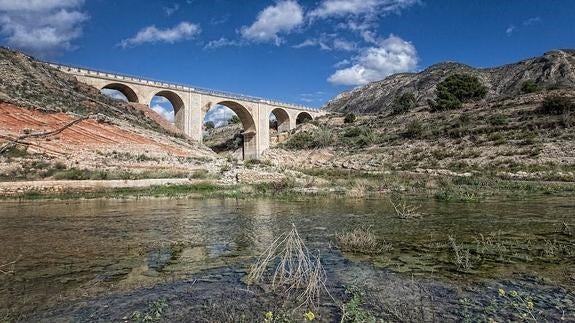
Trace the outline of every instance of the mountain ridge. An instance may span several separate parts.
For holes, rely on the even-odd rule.
[[[419,72],[405,73],[399,73],[340,94],[328,102],[325,107],[328,111],[345,113],[349,112],[361,114],[383,112],[390,108],[395,98],[405,92],[411,92],[415,95],[418,106],[426,105],[429,99],[433,99],[436,85],[449,75],[459,73],[471,74],[477,77],[488,89],[486,100],[502,99],[520,94],[523,82],[531,80],[541,89],[547,88],[551,89],[564,88],[575,89],[575,49],[557,49],[545,53],[541,56],[530,58],[516,62],[495,67],[477,68],[458,62],[443,62],[434,64]]]

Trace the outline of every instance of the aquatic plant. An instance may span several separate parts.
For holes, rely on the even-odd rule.
[[[395,211],[397,217],[401,219],[410,219],[419,218],[424,215],[418,211],[420,207],[411,205],[403,198],[395,198],[395,202],[391,196],[389,200]]]
[[[454,260],[453,260],[457,267],[459,271],[467,272],[472,268],[471,255],[469,250],[457,245],[455,239],[450,234],[448,237],[451,248],[454,254]]]
[[[339,247],[342,251],[361,253],[366,254],[375,254],[384,251],[388,251],[392,249],[392,245],[388,243],[378,241],[378,239],[369,227],[358,227],[351,231],[343,232],[336,234],[336,240]]]
[[[349,300],[341,306],[342,315],[340,322],[342,323],[351,322],[355,323],[366,322],[375,322],[375,318],[373,314],[369,311],[363,308],[364,303],[363,298],[364,297],[363,292],[359,289],[355,287],[346,290],[346,294],[351,296]]]
[[[325,285],[326,279],[326,274],[320,260],[319,251],[316,257],[312,256],[298,232],[294,224],[289,232],[281,234],[264,252],[251,267],[247,279],[248,284],[263,282],[268,278],[273,291],[281,287],[285,292],[301,302],[300,306],[307,305],[317,309],[322,291],[326,291],[329,294]],[[269,267],[275,267],[271,276],[267,275]]]
[[[14,265],[16,264],[20,257],[19,256],[16,260],[3,264],[0,263],[0,274],[3,275],[7,275],[14,274]]]
[[[139,311],[135,311],[128,317],[123,319],[129,319],[136,322],[147,322],[160,321],[165,313],[168,307],[166,300],[162,298],[155,301],[149,304],[147,310],[144,312]]]

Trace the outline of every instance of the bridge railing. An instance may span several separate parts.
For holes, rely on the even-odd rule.
[[[228,98],[241,100],[259,103],[263,103],[302,110],[311,111],[318,111],[320,108],[313,108],[297,104],[290,103],[266,99],[258,97],[216,90],[173,83],[169,83],[162,81],[150,79],[144,79],[134,76],[119,73],[115,73],[96,70],[68,65],[62,64],[58,64],[47,62],[48,65],[59,70],[66,72],[74,72],[80,74],[97,76],[124,81],[128,81],[172,89],[192,92],[209,95],[222,96]]]

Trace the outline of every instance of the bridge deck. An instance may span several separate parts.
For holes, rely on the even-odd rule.
[[[89,76],[92,75],[96,77],[99,77],[126,82],[134,82],[139,84],[148,85],[175,90],[191,92],[201,94],[210,95],[233,99],[259,103],[263,103],[300,110],[309,111],[318,111],[320,108],[313,108],[297,104],[278,101],[252,96],[198,87],[149,79],[145,79],[138,77],[125,74],[108,72],[74,66],[47,62],[48,65],[59,70],[70,73],[76,73]]]

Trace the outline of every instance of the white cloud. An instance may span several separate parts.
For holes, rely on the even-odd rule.
[[[317,8],[309,12],[308,16],[312,18],[342,17],[349,15],[361,15],[365,14],[369,15],[378,14],[384,14],[388,12],[397,11],[410,6],[418,2],[418,0],[323,0]]]
[[[368,48],[358,56],[353,59],[354,64],[347,68],[338,70],[327,79],[333,84],[350,85],[363,85],[373,81],[380,80],[392,74],[401,72],[412,71],[417,67],[418,57],[415,47],[411,43],[391,34],[389,37],[380,41],[378,46]]]
[[[168,108],[158,104],[152,106],[151,109],[157,113],[169,122],[172,123],[174,123],[174,114],[173,109]]]
[[[214,123],[215,127],[219,127],[227,125],[229,120],[236,114],[230,109],[224,106],[216,105],[207,112],[203,122],[208,122],[210,121]]]
[[[168,16],[168,17],[172,15],[179,10],[180,7],[179,4],[176,3],[171,6],[167,7],[163,7],[163,10],[166,16]]]
[[[221,39],[209,41],[204,47],[204,49],[215,49],[224,47],[235,46],[240,46],[244,45],[244,42],[235,40],[230,40],[224,37],[219,38]]]
[[[505,31],[508,36],[509,36],[515,31],[516,27],[513,25],[511,25],[505,29],[507,30]]]
[[[521,23],[525,26],[528,26],[536,24],[541,22],[542,21],[540,17],[538,16],[534,17],[532,17],[527,19]]]
[[[323,50],[330,50],[351,51],[355,50],[358,45],[354,42],[339,38],[337,38],[337,34],[327,34],[323,33],[325,34],[321,34],[319,38],[313,38],[307,39],[300,43],[292,46],[292,48],[301,49],[299,48],[313,47],[317,46]]]
[[[120,46],[125,48],[140,45],[146,43],[155,43],[162,42],[171,44],[176,42],[192,38],[201,32],[199,25],[188,22],[181,22],[181,23],[171,28],[159,29],[155,26],[148,26],[139,31],[134,37],[121,41]]]
[[[87,15],[80,10],[85,1],[81,0],[0,0],[0,33],[5,37],[8,44],[16,48],[29,52],[34,55],[45,56],[53,55],[65,50],[70,50],[74,49],[73,41],[82,35],[82,23],[88,19]]]
[[[273,41],[278,46],[282,41],[279,35],[281,33],[288,33],[302,24],[304,20],[304,13],[302,8],[295,0],[284,0],[276,3],[275,5],[269,6],[259,13],[255,22],[250,26],[245,26],[241,28],[241,35],[248,40],[259,42],[269,42]]]
[[[126,96],[121,92],[117,90],[104,88],[105,89],[100,90],[100,91],[102,94],[114,99],[123,101],[128,102],[128,100]]]

